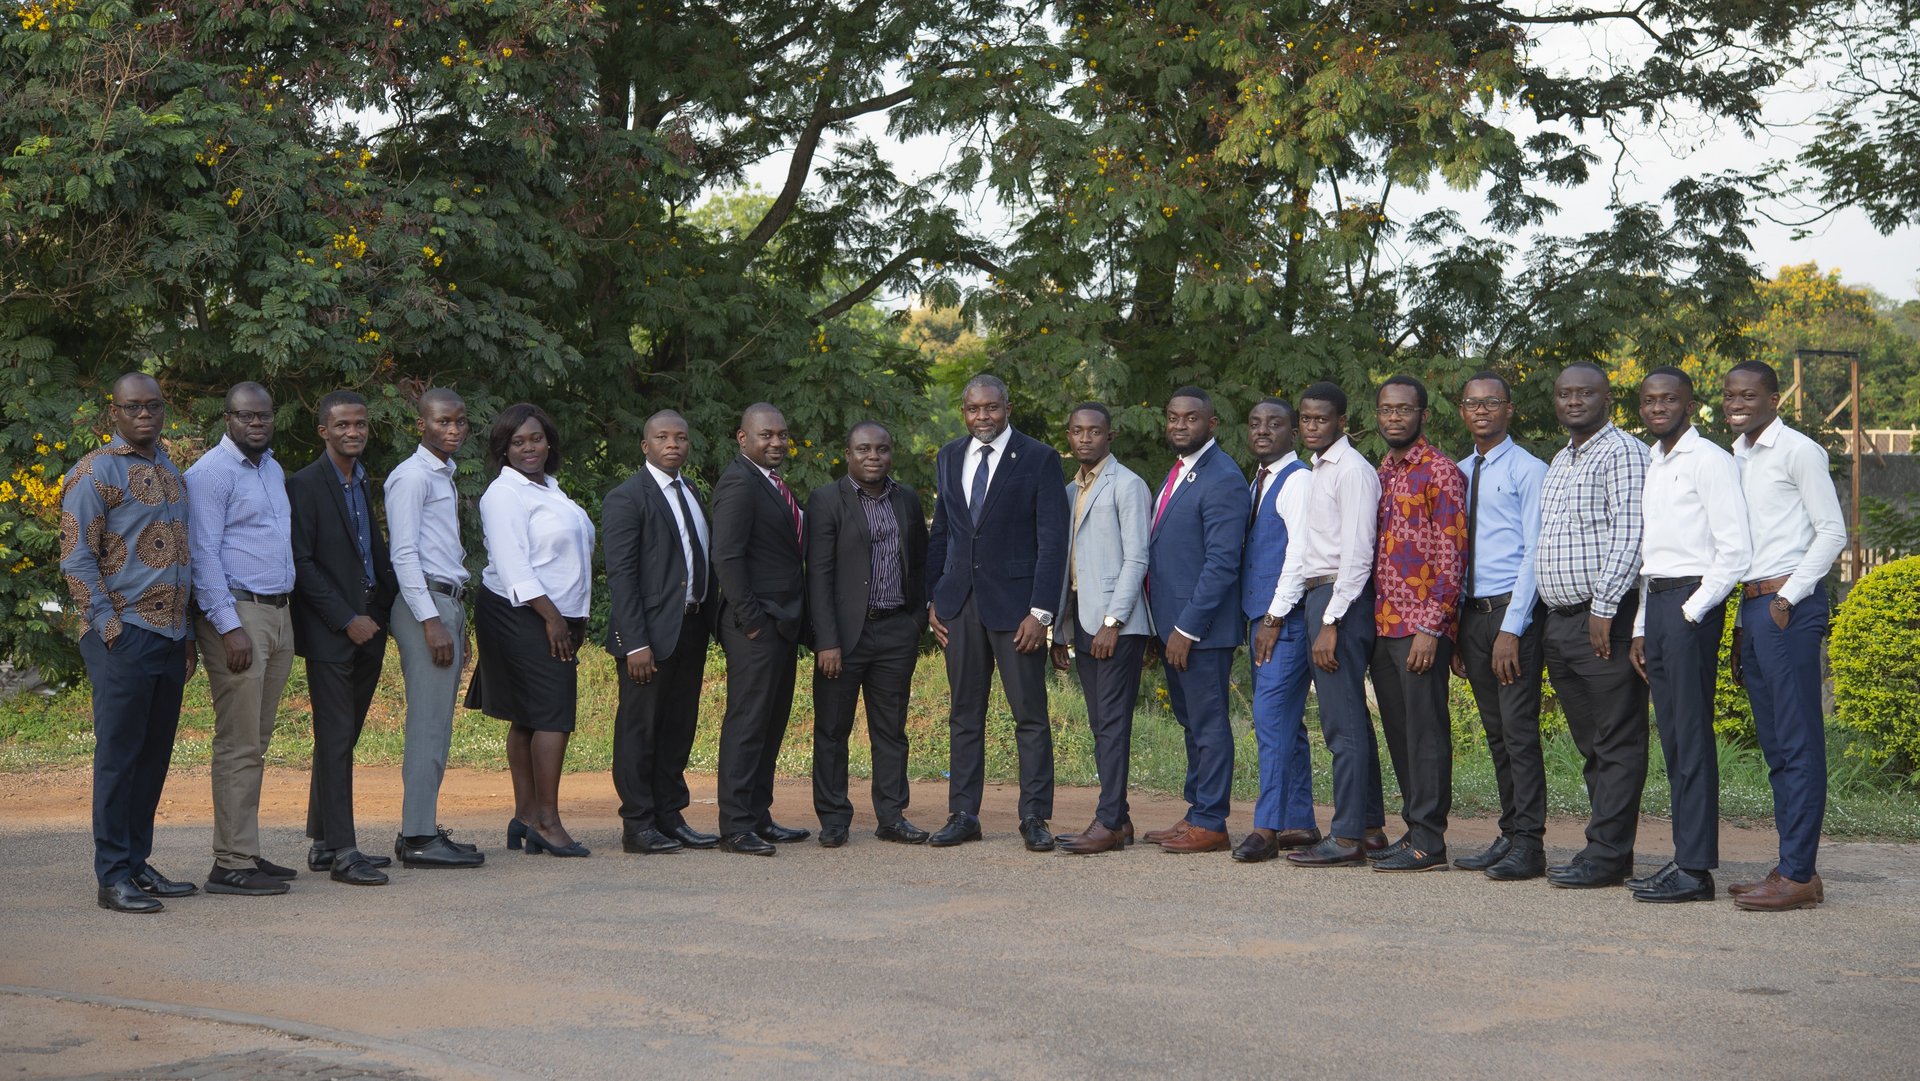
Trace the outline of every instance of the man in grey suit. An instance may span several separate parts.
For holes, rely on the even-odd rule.
[[[1067,573],[1053,633],[1052,659],[1057,670],[1068,671],[1071,644],[1094,738],[1101,793],[1094,821],[1081,833],[1058,838],[1064,852],[1087,854],[1116,850],[1134,841],[1126,796],[1132,720],[1138,694],[1142,661],[1151,630],[1144,592],[1150,539],[1151,495],[1145,482],[1111,455],[1112,425],[1109,409],[1097,402],[1077,405],[1068,420],[1068,441],[1080,468],[1064,490],[1070,512]]]

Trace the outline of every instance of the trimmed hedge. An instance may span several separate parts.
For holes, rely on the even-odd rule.
[[[1835,703],[1834,723],[1859,735],[1848,750],[1905,772],[1920,770],[1920,555],[1892,562],[1866,575],[1853,588],[1835,615],[1829,651]]]

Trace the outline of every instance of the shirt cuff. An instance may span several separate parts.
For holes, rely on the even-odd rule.
[[[646,652],[650,650],[651,646],[643,646],[636,649],[629,650],[626,656],[630,657],[642,652]]]
[[[1796,605],[1811,595],[1814,589],[1820,586],[1819,580],[1814,580],[1810,582],[1798,575],[1793,575],[1789,580],[1779,591],[1776,595],[1785,599],[1791,605]]]
[[[1173,630],[1193,642],[1198,642],[1201,640],[1199,637],[1176,626]]]
[[[1619,601],[1608,602],[1595,597],[1590,604],[1589,610],[1591,615],[1601,618],[1610,619],[1617,615],[1619,607]]]
[[[509,588],[509,598],[515,606],[525,605],[533,599],[546,595],[547,591],[538,579],[529,579],[513,584]]]
[[[211,612],[207,613],[207,618],[217,633],[224,635],[242,626],[234,601],[230,596]]]

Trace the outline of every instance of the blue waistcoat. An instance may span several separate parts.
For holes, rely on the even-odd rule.
[[[1271,603],[1283,569],[1289,537],[1285,521],[1276,513],[1277,497],[1291,473],[1308,468],[1297,458],[1277,473],[1262,497],[1243,549],[1241,576],[1243,614],[1249,622],[1257,620],[1266,613]]]

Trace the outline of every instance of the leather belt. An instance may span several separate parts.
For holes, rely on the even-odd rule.
[[[1512,591],[1498,595],[1481,598],[1469,598],[1465,603],[1470,609],[1482,613],[1490,613],[1507,605],[1511,601]]]
[[[902,614],[907,610],[905,606],[885,608],[868,607],[866,617],[867,621],[878,621]]]
[[[1553,614],[1564,617],[1585,614],[1590,611],[1591,600],[1574,605],[1566,606],[1549,606],[1548,610]]]
[[[240,589],[230,589],[230,593],[235,600],[241,600],[266,605],[271,607],[280,608],[288,606],[291,600],[292,593],[274,594],[259,594]]]
[[[693,602],[687,604],[684,610],[684,615],[691,615],[698,614],[703,607],[702,602]]]
[[[1332,585],[1337,581],[1338,575],[1325,575],[1307,579],[1303,583],[1303,590],[1310,590],[1324,586]]]
[[[463,599],[467,591],[467,586],[428,579],[426,583],[427,591],[447,596],[457,602]]]
[[[1649,578],[1648,583],[1648,592],[1653,593],[1662,593],[1678,589],[1695,589],[1702,583],[1702,576],[1688,576],[1671,578]]]
[[[1779,592],[1790,579],[1791,575],[1783,575],[1777,577],[1748,583],[1743,586],[1743,598],[1750,599],[1774,594]]]

